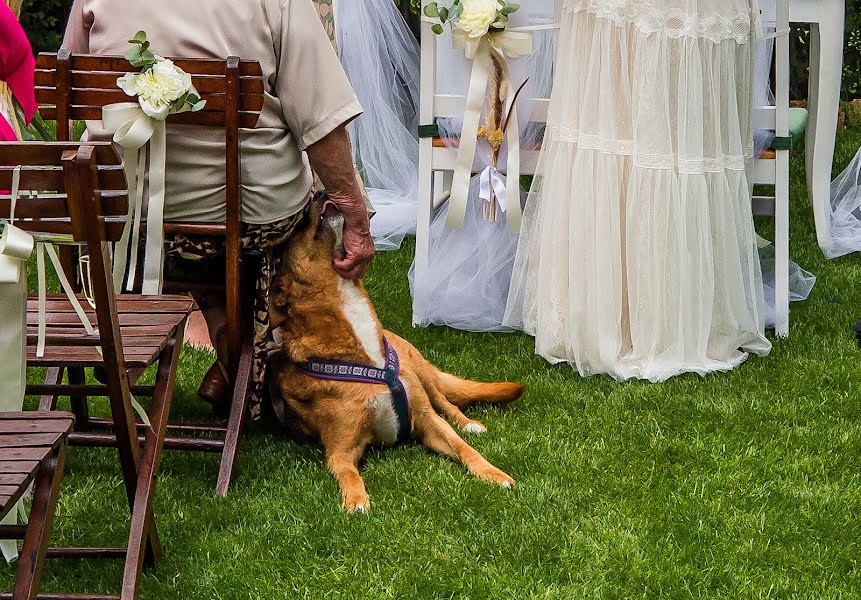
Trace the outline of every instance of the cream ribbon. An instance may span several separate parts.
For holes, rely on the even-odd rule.
[[[485,168],[480,175],[479,184],[479,198],[484,201],[490,203],[491,201],[491,189],[502,212],[505,212],[507,207],[507,193],[506,180],[505,176],[500,173],[496,167],[491,165]]]
[[[452,47],[464,51],[466,58],[473,61],[460,140],[446,222],[448,228],[457,229],[463,225],[468,197],[469,183],[478,140],[477,135],[482,107],[486,97],[488,80],[492,67],[491,52],[496,51],[513,59],[532,53],[532,37],[528,32],[507,30],[487,34],[481,38],[470,38],[461,30],[455,29],[452,36]],[[507,151],[507,221],[510,231],[518,232],[521,224],[521,213],[519,188],[520,170],[520,139],[516,108],[513,104],[514,96],[508,63],[502,60],[502,78],[503,92],[506,99],[504,114],[511,112],[506,131]]]
[[[140,233],[144,203],[144,192],[147,157],[149,153],[149,169],[148,173],[149,191],[146,203],[147,213],[147,233],[144,257],[142,294],[147,295],[160,294],[162,289],[163,247],[163,229],[165,194],[166,146],[166,122],[147,116],[137,103],[128,102],[109,105],[103,108],[103,124],[106,130],[113,132],[113,140],[127,151],[123,162],[128,184],[129,210],[125,231],[114,249],[114,287],[121,290],[127,265],[129,271],[125,289],[129,292],[133,289],[137,268]]]
[[[33,252],[34,242],[32,235],[14,226],[14,217],[17,200],[19,195],[21,166],[13,168],[10,215],[9,223],[4,227],[0,242],[0,254],[3,258],[0,262],[0,283],[19,283],[21,274],[21,263],[26,262]]]

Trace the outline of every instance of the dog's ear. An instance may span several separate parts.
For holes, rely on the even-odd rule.
[[[332,231],[334,235],[333,249],[334,255],[340,258],[344,258],[345,252],[343,240],[344,224],[344,217],[333,201],[327,200],[321,206],[320,222],[315,239],[320,239],[324,229],[328,229]]]
[[[269,312],[270,328],[277,329],[287,319],[289,302],[289,276],[285,274],[281,274],[272,279],[269,295]]]

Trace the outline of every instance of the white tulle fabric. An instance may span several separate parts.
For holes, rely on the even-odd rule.
[[[341,62],[365,112],[348,126],[353,147],[354,159],[364,180],[370,201],[377,213],[371,221],[371,231],[377,250],[389,250],[399,248],[405,236],[415,234],[416,223],[418,146],[417,133],[420,65],[418,44],[392,0],[338,0],[335,26]]]
[[[765,307],[746,169],[752,157],[753,12],[748,0],[568,0],[563,18],[547,135],[525,213],[504,323],[535,335],[537,353],[552,363],[569,361],[584,375],[606,373],[619,380],[638,378],[659,381],[684,372],[704,373],[730,369],[745,360],[748,352],[765,355],[772,347],[764,335]]]
[[[861,149],[844,171],[831,184],[831,244],[823,249],[826,256],[831,259],[855,252],[861,251]]]
[[[445,226],[448,204],[444,204],[434,216],[431,225],[428,269],[422,281],[415,281],[414,264],[409,275],[415,315],[421,325],[445,325],[468,331],[512,331],[502,324],[505,311],[518,237],[509,231],[505,213],[499,211],[497,221],[486,221],[482,215],[483,200],[479,198],[479,175],[475,175],[470,182],[465,221],[461,229],[453,230]],[[537,99],[549,99],[552,84],[555,31],[540,30],[533,32],[533,52],[529,56],[509,61],[514,87],[528,79],[517,103],[522,156],[541,142],[542,128],[534,119]],[[462,95],[466,92],[470,69],[462,51],[451,49],[450,32],[438,39],[438,64],[443,65],[436,87],[438,93]],[[511,26],[541,25],[555,22],[553,0],[533,0],[523,3],[520,11],[512,15]],[[462,128],[462,119],[437,119],[441,137],[450,148],[456,148]],[[490,163],[491,150],[486,142],[479,142],[472,171],[480,174]],[[507,146],[504,144],[496,167],[504,171],[507,160]]]

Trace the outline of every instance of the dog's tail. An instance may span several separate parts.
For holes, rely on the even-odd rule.
[[[517,399],[522,395],[524,388],[523,384],[505,382],[501,383],[484,383],[467,380],[439,371],[437,375],[437,385],[439,390],[449,402],[460,408],[464,408],[476,402],[483,402],[495,404],[509,403]]]

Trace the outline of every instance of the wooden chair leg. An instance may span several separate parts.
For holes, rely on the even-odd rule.
[[[62,380],[64,372],[64,367],[51,367],[47,369],[44,384],[46,385],[55,386],[59,385]],[[40,398],[39,411],[52,411],[56,409],[58,398],[58,394],[51,395],[44,395]]]
[[[249,341],[243,344],[239,362],[231,404],[231,407],[216,487],[216,497],[226,497],[233,478],[235,466],[239,445],[247,415],[247,404],[253,365],[253,345]]]
[[[154,564],[161,556],[161,549],[156,532],[155,520],[152,512],[156,475],[159,468],[169,418],[170,406],[174,388],[176,369],[182,343],[182,331],[184,327],[180,327],[178,337],[172,340],[161,353],[150,412],[151,428],[146,431],[144,444],[139,466],[137,484],[132,511],[128,550],[125,564],[121,594],[121,600],[133,600],[137,598],[140,575],[145,564]]]
[[[52,527],[55,510],[60,488],[65,460],[65,443],[43,463],[37,476],[30,515],[19,563],[12,600],[34,600],[38,593]]]
[[[87,431],[90,429],[87,396],[83,394],[71,394],[70,399],[71,409],[76,418],[75,427],[76,431]],[[68,376],[69,384],[74,385],[82,385],[86,383],[85,369],[77,367],[68,367]]]

